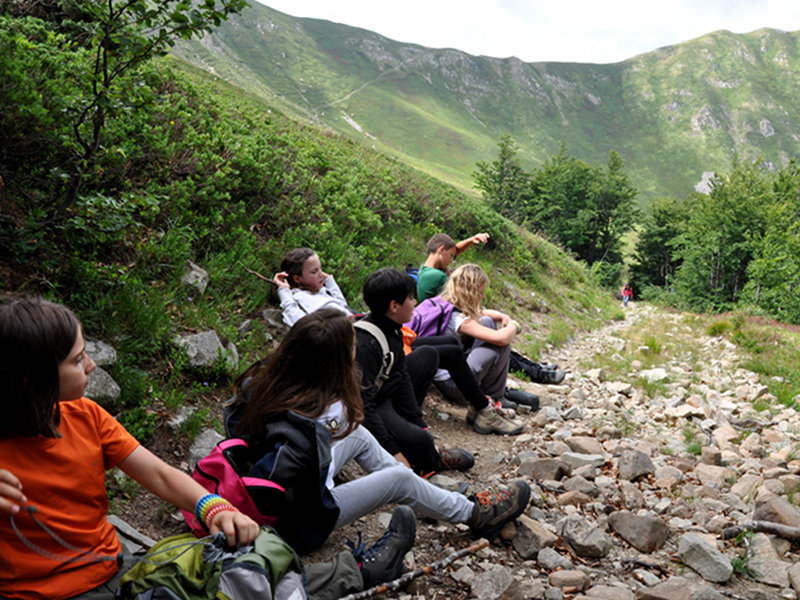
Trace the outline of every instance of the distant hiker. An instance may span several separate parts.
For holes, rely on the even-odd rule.
[[[281,271],[276,274],[272,280],[277,287],[284,321],[289,327],[302,317],[321,308],[335,308],[348,315],[352,315],[356,312],[348,306],[347,302],[333,276],[324,272],[318,255],[311,248],[296,248],[287,253],[280,266]]]
[[[626,283],[622,290],[622,295],[624,307],[627,308],[629,301],[632,299],[633,293],[632,287]]]
[[[0,303],[0,387],[3,391],[0,407],[4,415],[0,423],[0,512],[9,517],[0,520],[0,590],[5,598],[32,599],[112,598],[120,577],[136,560],[124,553],[114,528],[107,519],[106,470],[116,466],[165,501],[198,514],[198,519],[206,524],[210,532],[224,531],[228,545],[249,544],[259,532],[258,525],[221,497],[210,494],[187,474],[170,466],[141,446],[107,411],[83,395],[96,364],[86,353],[82,324],[67,307],[39,299],[18,299]]]
[[[486,244],[489,239],[489,234],[484,232],[476,234],[457,243],[448,234],[440,233],[430,238],[427,244],[428,257],[419,269],[417,285],[417,299],[421,302],[440,293],[446,283],[449,273],[449,265],[454,261],[455,257],[461,254],[475,244]]]
[[[491,538],[509,521],[517,517],[529,503],[530,488],[525,481],[511,482],[508,491],[497,494],[479,493],[475,499],[436,487],[396,460],[361,423],[363,417],[359,395],[358,375],[353,353],[356,336],[352,321],[334,309],[323,309],[300,319],[282,339],[277,349],[242,375],[237,382],[233,415],[229,420],[231,434],[246,437],[253,447],[265,449],[265,456],[254,464],[249,474],[255,477],[265,477],[285,487],[291,508],[287,514],[278,516],[276,528],[292,545],[307,549],[322,544],[332,530],[340,528],[387,504],[396,503],[407,504],[421,515],[453,523],[465,523],[478,535]],[[337,485],[334,480],[349,459],[354,459],[369,474]],[[397,535],[411,528],[410,521]]]

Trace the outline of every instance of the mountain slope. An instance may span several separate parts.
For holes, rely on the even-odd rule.
[[[626,160],[632,180],[645,197],[687,194],[701,178],[703,171],[727,170],[735,153],[748,160],[762,156],[775,166],[798,154],[800,135],[799,34],[764,29],[748,34],[715,33],[609,65],[566,63],[525,63],[515,58],[502,59],[472,56],[457,50],[436,50],[395,42],[372,32],[320,20],[294,18],[257,4],[201,40],[181,43],[173,54],[265,98],[284,110],[362,140],[465,189],[472,187],[471,174],[477,161],[494,159],[498,137],[509,132],[519,145],[522,160],[531,168],[556,152],[563,140],[572,154],[593,163],[605,163],[608,151],[615,148]]]

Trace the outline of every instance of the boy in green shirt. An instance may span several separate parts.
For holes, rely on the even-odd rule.
[[[448,278],[448,267],[456,257],[475,244],[485,244],[489,238],[489,233],[481,232],[457,243],[448,235],[443,233],[434,235],[427,243],[428,257],[418,271],[417,296],[419,302],[437,295],[443,288]]]

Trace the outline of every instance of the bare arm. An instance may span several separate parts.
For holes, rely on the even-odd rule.
[[[473,245],[478,244],[485,244],[489,238],[489,233],[483,232],[474,235],[461,241],[456,244],[456,256],[461,254]]]
[[[187,474],[169,465],[140,445],[124,460],[119,464],[119,468],[149,490],[163,499],[188,512],[194,512],[197,501],[209,492]],[[240,512],[221,511],[213,518],[210,529],[211,533],[222,531],[226,536],[229,546],[235,546],[237,542],[241,544],[250,544],[258,534],[260,528],[252,519]]]
[[[0,469],[0,513],[5,513],[16,514],[20,509],[20,504],[24,504],[27,500],[22,491],[22,487],[21,483],[14,474],[5,469]]]
[[[502,325],[497,329],[492,329],[481,324],[481,323],[470,318],[464,321],[459,328],[458,333],[467,335],[476,339],[500,346],[509,345],[516,335],[519,326],[516,322],[510,319],[506,325]]]

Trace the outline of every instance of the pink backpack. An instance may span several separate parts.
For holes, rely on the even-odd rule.
[[[454,308],[453,304],[445,300],[438,296],[434,296],[423,301],[415,308],[411,321],[406,325],[417,333],[418,337],[426,337],[442,335],[446,334],[446,328],[451,318]]]
[[[285,504],[285,489],[276,483],[264,478],[246,476],[247,458],[251,451],[246,441],[240,438],[233,438],[220,441],[211,453],[199,461],[191,476],[211,493],[217,494],[230,502],[243,513],[249,516],[260,525],[274,525]],[[195,515],[182,509],[183,515],[188,525],[199,538],[208,535],[205,524],[199,523]]]

